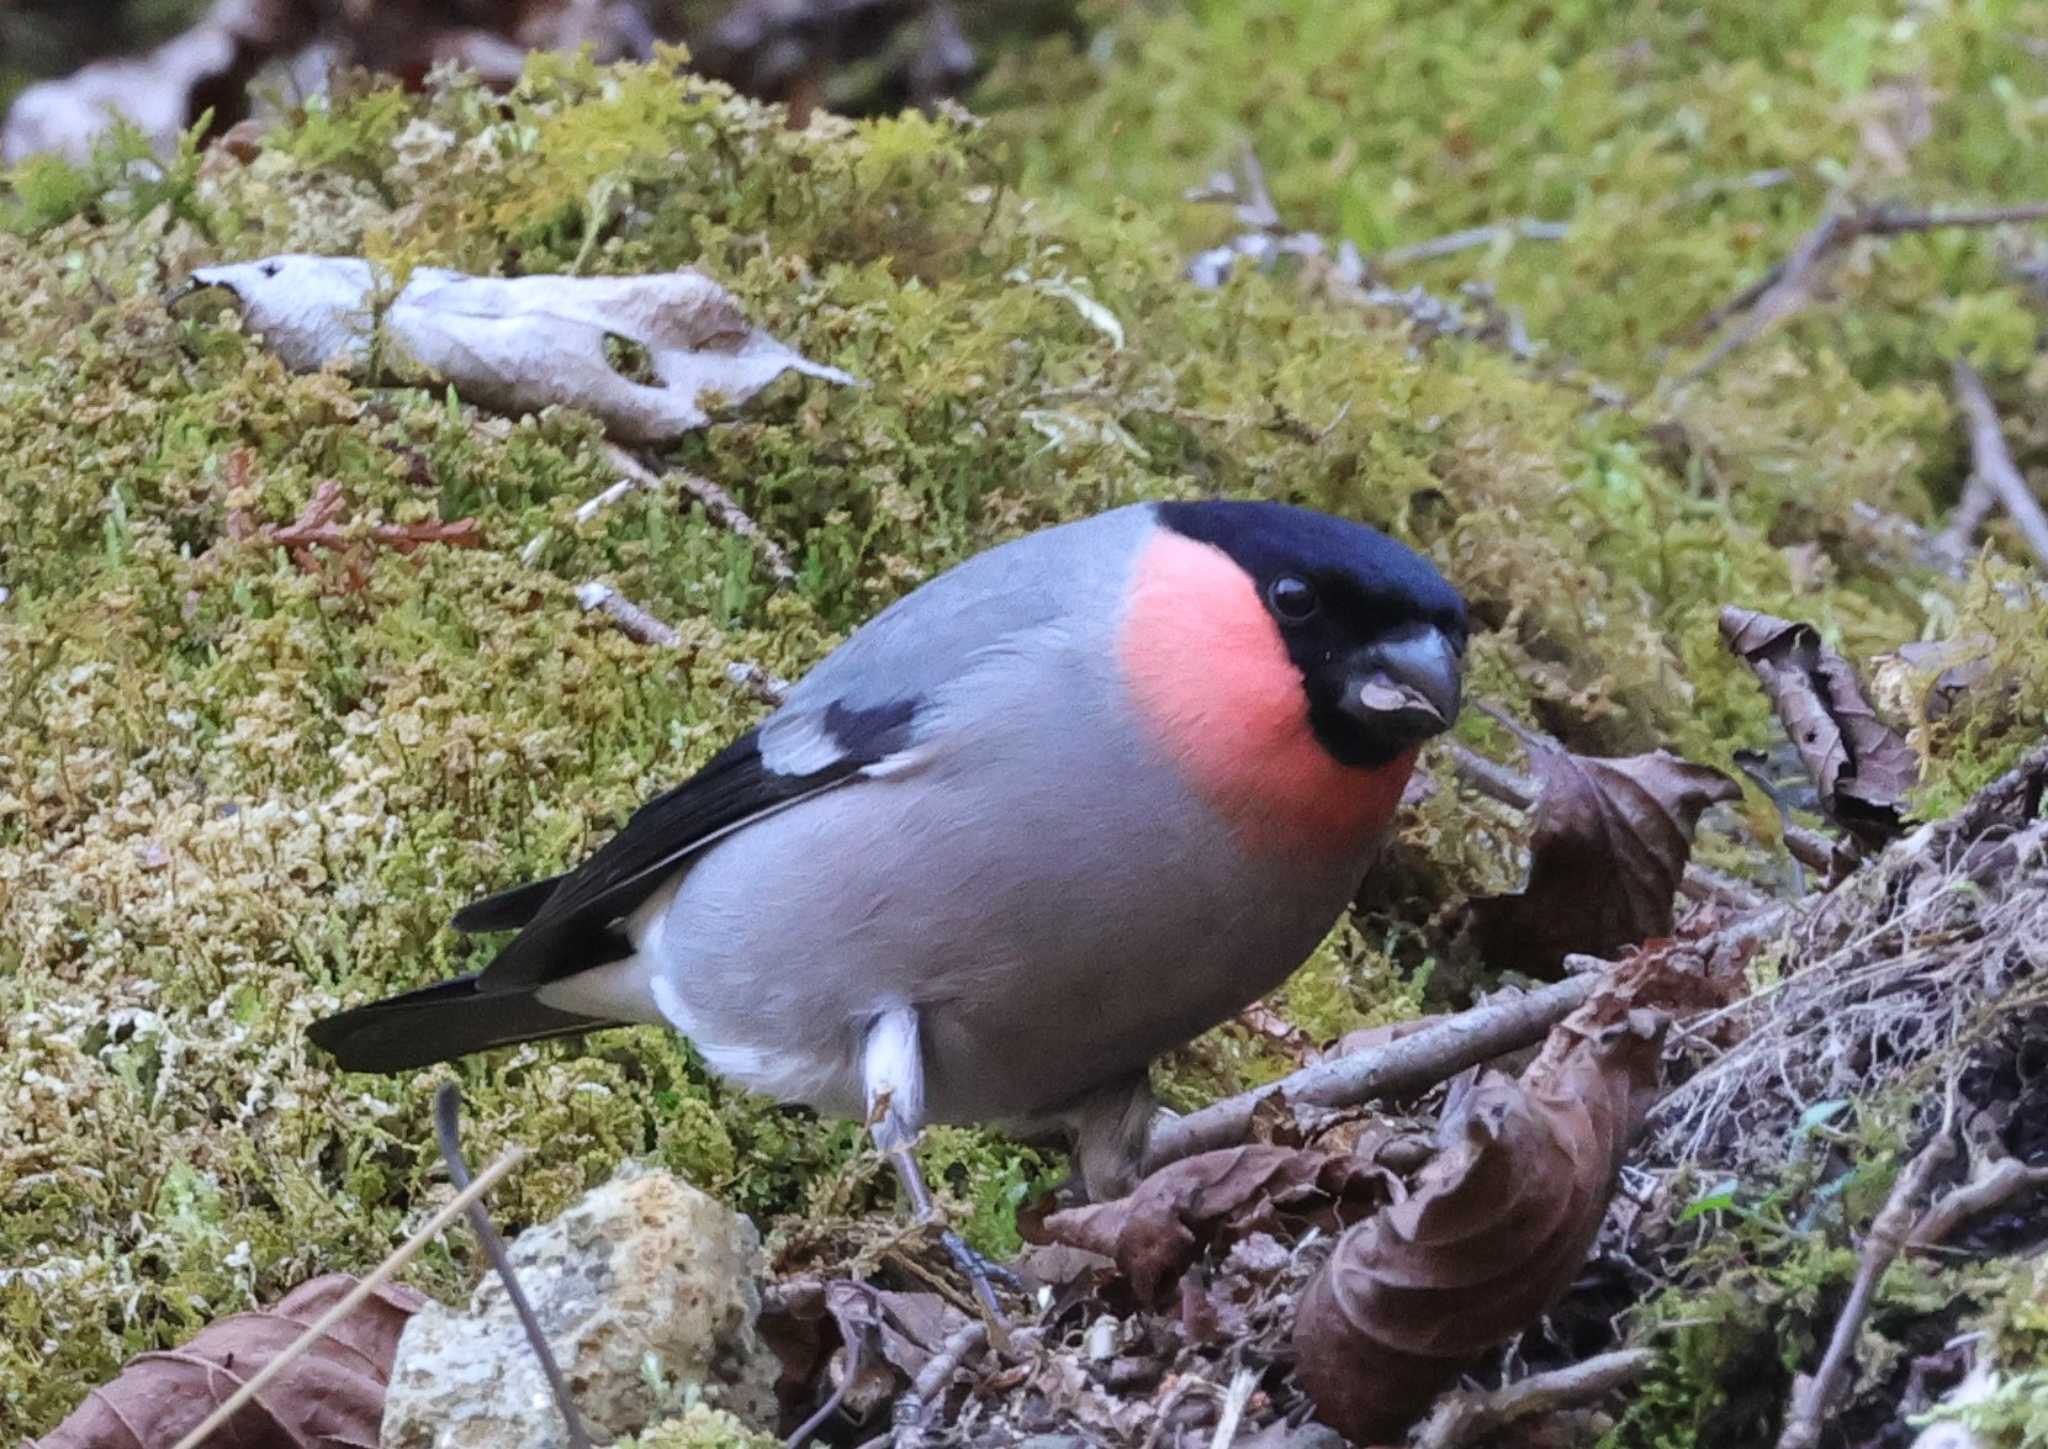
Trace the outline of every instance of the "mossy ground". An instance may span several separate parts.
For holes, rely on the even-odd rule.
[[[1833,297],[1683,393],[1623,413],[1479,343],[1417,343],[1396,317],[1319,302],[1282,273],[1196,291],[1180,268],[1228,219],[1177,200],[1250,134],[1290,220],[1377,245],[1512,216],[1570,220],[1569,240],[1471,252],[1416,273],[1438,289],[1480,276],[1584,367],[1647,389],[1667,341],[1789,246],[1844,177],[1923,201],[2048,197],[2048,64],[2000,39],[2041,20],[2040,6],[1788,7],[1550,7],[1539,25],[1493,7],[1251,1],[1107,12],[1091,50],[1044,49],[991,77],[987,127],[958,116],[783,127],[777,115],[669,73],[542,61],[509,99],[449,79],[422,98],[362,90],[281,127],[252,162],[190,151],[153,176],[119,158],[17,174],[0,268],[0,1072],[0,1437],[45,1428],[122,1360],[322,1269],[367,1267],[446,1193],[428,1122],[432,1088],[450,1072],[466,1085],[474,1159],[516,1138],[537,1157],[496,1200],[508,1226],[550,1214],[628,1155],[651,1154],[765,1219],[839,1197],[856,1130],[776,1111],[709,1081],[685,1045],[652,1030],[506,1052],[404,1080],[337,1076],[305,1046],[304,1025],[340,1004],[474,967],[490,947],[445,931],[448,913],[481,891],[562,867],[760,711],[724,674],[739,659],[794,676],[869,612],[947,564],[1028,527],[1138,498],[1217,492],[1288,498],[1383,523],[1431,553],[1476,605],[1473,686],[1585,748],[1674,746],[1711,763],[1770,737],[1766,705],[1714,636],[1723,602],[1812,619],[1853,659],[1950,630],[1989,630],[2028,670],[1992,725],[1950,724],[1928,790],[1938,806],[2037,733],[2048,698],[2040,615],[1983,583],[1959,590],[1874,545],[1856,503],[1929,523],[1961,479],[1942,350],[1972,348],[2009,399],[2036,397],[2034,297],[2003,271],[1998,236],[1946,232],[1856,249]],[[163,300],[190,267],[293,249],[498,272],[703,267],[778,336],[866,381],[842,390],[789,381],[674,450],[672,463],[723,483],[796,557],[797,583],[779,588],[745,544],[665,489],[637,493],[581,524],[574,508],[611,482],[592,423],[571,413],[497,421],[445,395],[285,374],[213,299]],[[227,528],[231,511],[284,523],[330,478],[364,521],[478,518],[482,548],[361,553],[315,573]],[[1338,933],[1288,999],[1319,1034],[1402,1011],[1415,997],[1377,936]],[[973,1134],[949,1134],[951,1184],[1000,1246],[1010,1204],[1054,1165]],[[1410,825],[1453,882],[1497,884],[1505,846],[1444,789]],[[1935,123],[1898,178],[1869,156],[1868,116],[1921,76]],[[683,630],[673,655],[636,643],[573,598],[598,576]],[[1253,1044],[1225,1032],[1169,1073],[1188,1092],[1274,1071]],[[462,1242],[431,1251],[414,1278],[449,1293],[475,1270]],[[1072,299],[1077,290],[1119,319],[1122,344]]]

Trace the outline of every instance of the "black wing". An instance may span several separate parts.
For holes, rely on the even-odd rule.
[[[847,782],[906,743],[915,703],[906,700],[872,709],[828,708],[820,722],[837,752],[830,762],[799,775],[769,769],[761,756],[761,728],[748,730],[689,779],[640,807],[620,832],[572,872],[487,897],[457,913],[453,925],[471,931],[523,927],[481,975],[478,985],[489,992],[535,986],[630,955],[632,947],[617,924],[662,886],[685,857],[746,822]]]

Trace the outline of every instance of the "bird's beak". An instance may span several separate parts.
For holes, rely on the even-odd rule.
[[[1462,675],[1459,657],[1444,633],[1433,626],[1418,625],[1374,643],[1355,658],[1347,675],[1341,708],[1378,736],[1417,742],[1448,730],[1455,720],[1461,705]]]

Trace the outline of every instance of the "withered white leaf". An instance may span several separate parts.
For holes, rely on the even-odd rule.
[[[379,287],[389,285],[372,263],[360,258],[290,254],[194,271],[192,288],[224,287],[239,299],[249,326],[294,371],[314,371],[337,360],[357,375],[371,368],[402,381],[437,379],[480,406],[515,414],[563,404],[592,412],[612,436],[627,443],[663,442],[708,423],[703,401],[711,393],[742,403],[787,370],[845,385],[856,380],[841,370],[812,361],[750,323],[728,291],[694,270],[616,277],[541,275],[501,280],[420,267],[379,312]],[[630,350],[637,349],[650,381],[637,381],[628,371],[643,371]]]

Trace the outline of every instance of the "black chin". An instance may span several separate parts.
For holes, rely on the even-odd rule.
[[[1337,708],[1334,703],[1311,701],[1310,722],[1313,733],[1326,752],[1346,767],[1369,769],[1388,764],[1442,730],[1434,726],[1424,730],[1395,718],[1371,724]]]

